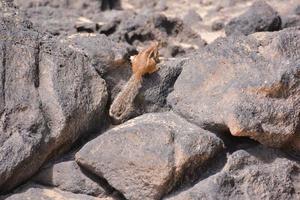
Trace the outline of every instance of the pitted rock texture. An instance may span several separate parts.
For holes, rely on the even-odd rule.
[[[300,199],[299,192],[300,127],[299,122],[299,57],[300,53],[299,24],[299,0],[267,0],[258,2],[254,0],[94,0],[0,0],[0,195],[0,199],[113,199],[117,200],[132,199],[162,199],[167,198],[184,200],[195,199]],[[161,41],[159,70],[153,74],[144,76],[139,93],[134,100],[134,108],[129,118],[143,115],[118,126],[114,126],[109,118],[108,111],[112,101],[131,76],[130,57],[154,41]],[[263,147],[257,141],[265,145],[281,148],[276,150]],[[141,114],[166,111],[170,113]]]
[[[300,178],[300,167],[299,162],[292,161],[285,157],[283,153],[278,150],[269,149],[258,145],[258,147],[237,151],[228,156],[227,163],[221,171],[201,181],[191,188],[187,190],[166,199],[171,200],[190,200],[201,199],[205,200],[222,199],[226,200],[239,199],[300,199],[300,186],[299,182]]]
[[[82,53],[71,48],[60,41],[53,40],[32,29],[31,23],[22,19],[13,7],[8,7],[2,2],[1,8],[0,27],[1,36],[0,41],[1,52],[0,57],[0,84],[0,132],[0,191],[4,192],[23,182],[35,173],[39,168],[49,157],[69,148],[76,139],[87,133],[98,129],[101,124],[102,116],[108,96],[105,82],[92,66],[91,61]]]
[[[236,34],[241,34],[248,35],[255,32],[270,31],[278,31],[281,27],[281,19],[278,13],[269,5],[264,1],[263,0],[259,0],[255,2],[254,2],[252,6],[244,13],[241,15],[237,17],[232,19],[225,27],[225,31],[227,36],[229,35]]]
[[[197,176],[197,169],[215,156],[223,147],[223,142],[211,133],[189,123],[172,113],[158,113],[156,114],[146,114],[129,121],[103,134],[85,145],[76,155],[76,160],[81,166],[97,175],[106,179],[108,183],[123,194],[128,199],[160,199],[176,185],[188,176],[190,180]]]
[[[124,68],[128,68],[129,66],[130,55],[135,51],[135,49],[123,43],[116,43],[102,34],[77,33],[60,39],[65,45],[74,50],[81,53],[89,58],[93,68],[95,68],[99,75],[105,79],[113,70],[116,74]]]
[[[237,37],[220,38],[195,55],[182,66],[183,70],[176,82],[174,87],[174,91],[168,97],[168,102],[172,106],[174,111],[178,113],[188,120],[206,129],[219,132],[230,130],[232,135],[239,136],[248,136],[266,145],[274,147],[281,147],[288,144],[299,146],[300,122],[299,116],[300,110],[300,53],[299,49],[300,43],[300,29],[284,29],[286,30],[274,33],[259,33],[246,37],[245,36]]]

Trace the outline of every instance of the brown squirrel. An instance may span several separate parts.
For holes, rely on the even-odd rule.
[[[115,123],[121,123],[130,118],[130,115],[134,109],[133,102],[139,91],[142,85],[142,79],[143,75],[153,73],[158,70],[156,65],[159,61],[159,55],[158,51],[159,47],[159,42],[153,43],[147,48],[138,53],[136,56],[134,56],[131,62],[132,64],[132,70],[133,74],[127,83],[120,92],[114,100],[110,108],[109,112],[110,118],[111,116]]]

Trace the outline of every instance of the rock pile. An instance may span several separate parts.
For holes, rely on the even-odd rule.
[[[88,0],[51,0],[0,0],[0,195],[0,199],[16,200],[20,199],[38,199],[145,200],[172,199],[176,200],[217,199],[300,199],[300,36],[298,0],[276,1],[234,1],[190,0],[188,6],[184,0],[159,0],[146,2],[137,0]],[[162,42],[159,70],[142,78],[142,87],[134,100],[131,118],[119,125],[113,125],[108,112],[112,102],[131,76],[130,57],[154,40]]]

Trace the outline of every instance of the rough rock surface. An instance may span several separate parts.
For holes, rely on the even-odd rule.
[[[161,41],[165,44],[164,51],[161,51],[161,54],[166,57],[172,56],[173,57],[181,55],[185,52],[189,52],[195,49],[203,47],[206,43],[201,37],[192,30],[180,19],[167,17],[163,14],[159,14],[150,10],[143,12],[137,13],[132,10],[124,11],[115,10],[110,12],[100,12],[101,7],[100,2],[93,0],[86,2],[82,0],[70,1],[56,1],[52,2],[48,0],[31,0],[28,2],[17,0],[17,5],[20,6],[27,16],[39,30],[47,31],[53,35],[69,35],[78,32],[85,32],[94,33],[98,32],[108,36],[117,42],[125,42],[136,47],[145,47],[145,42],[156,40]],[[172,50],[180,47],[182,51]]]
[[[254,4],[255,0],[79,0],[0,0],[0,193],[5,195],[7,190],[24,182],[25,186],[16,187],[8,199],[100,199],[109,196],[116,200],[133,199],[153,199],[166,196],[177,199],[299,199],[299,162],[300,158],[299,109],[299,28],[288,29],[299,25],[299,0],[267,0],[263,3]],[[135,108],[132,117],[148,112],[169,111],[172,106],[176,113],[148,114],[137,118],[119,126],[112,126],[107,112],[110,104],[131,75],[129,58],[154,40],[162,41],[160,70],[153,74],[144,76],[142,86],[134,103]],[[219,37],[226,37],[224,25],[235,23],[229,34],[247,30],[248,36],[231,36],[214,41]],[[82,167],[75,163],[75,154],[83,147],[79,154],[85,159]],[[249,136],[264,144],[281,148],[284,153],[263,147]],[[165,99],[173,89],[173,85],[182,70],[183,71],[167,104]],[[277,31],[280,27],[280,15],[284,31],[269,33],[252,33],[260,31]],[[216,136],[196,126],[198,125],[215,132]],[[12,4],[14,1],[21,10],[16,11]],[[46,160],[49,165],[39,168]],[[31,22],[23,20],[23,13]],[[91,152],[82,152],[89,148],[95,150]],[[248,137],[235,137],[230,132],[235,135]],[[34,185],[32,181],[43,185]],[[3,200],[9,196],[0,196]]]
[[[288,15],[290,16],[281,17],[283,18],[282,20],[282,22],[283,20],[282,25],[283,30],[284,28],[288,28],[300,26],[300,16],[298,15]]]
[[[221,38],[217,40],[195,55],[182,66],[183,70],[176,82],[174,87],[174,91],[168,97],[168,101],[175,111],[190,121],[206,129],[219,132],[230,130],[231,134],[238,136],[248,136],[266,145],[276,147],[281,147],[289,143],[294,143],[295,147],[299,145],[300,122],[299,118],[300,108],[300,79],[299,75],[300,69],[300,30],[299,29],[285,29],[282,31],[274,33],[259,33],[249,36]]]
[[[62,150],[66,149],[80,136],[96,129],[101,123],[101,116],[107,103],[107,91],[105,82],[94,70],[90,61],[84,54],[71,48],[62,41],[56,41],[43,36],[31,28],[31,23],[22,19],[13,8],[5,6],[2,1],[0,7],[1,11],[0,24],[0,46],[1,50],[0,59],[0,85],[0,129],[1,133],[0,138],[0,191],[2,192],[10,189],[28,178],[36,172],[46,159]]]
[[[203,199],[207,200],[220,199],[228,200],[237,199],[300,199],[300,164],[294,161],[287,159],[284,154],[277,150],[270,149],[260,146],[249,149],[236,151],[228,157],[226,164],[222,170],[206,179],[202,180],[190,189],[166,199],[171,200],[188,200]]]
[[[260,0],[254,3],[246,12],[239,16],[231,20],[225,27],[225,31],[227,36],[229,35],[236,34],[241,34],[248,35],[255,32],[268,31],[276,31],[280,29],[281,27],[281,19],[278,13],[269,5],[264,1]]]
[[[100,10],[100,6],[97,0],[86,1],[76,0],[69,1],[67,0],[25,0],[27,1],[19,0],[14,0],[15,4],[23,10],[25,14],[33,23],[40,31],[45,31],[50,33],[54,35],[66,35],[66,33],[72,34],[76,32],[75,25],[77,21],[80,21],[80,15],[86,15],[86,13],[95,13]]]
[[[190,181],[195,174],[198,168],[213,157],[223,148],[223,142],[211,133],[187,122],[183,119],[172,113],[159,113],[157,114],[146,114],[125,123],[103,134],[85,145],[76,155],[76,161],[83,167],[101,177],[105,178],[109,184],[122,193],[129,199],[159,199],[176,185],[188,176]]]
[[[79,167],[75,161],[64,161],[66,162],[61,162],[53,164],[50,164],[42,168],[38,174],[34,177],[34,181],[40,184],[53,187],[57,187],[62,190],[74,193],[78,193],[83,194],[100,197],[105,197],[113,192],[111,189],[101,184],[100,180],[95,179],[89,177],[86,172]]]
[[[295,13],[296,15],[300,15],[300,3],[295,9]]]
[[[58,189],[54,188],[46,187],[39,185],[33,184],[29,184],[21,188],[14,194],[6,197],[5,199],[8,200],[22,200],[26,199],[35,200],[54,200],[52,199],[59,200],[65,200],[69,199],[74,200],[113,200],[112,198],[100,198],[86,195],[82,194],[77,194],[69,192],[62,191]]]
[[[153,13],[149,12],[145,12],[137,14],[133,13],[126,19],[121,21],[119,25],[117,26],[115,31],[107,35],[115,41],[122,41],[135,46],[143,46],[147,42],[155,40],[162,42],[165,46],[160,52],[162,56],[167,57],[174,57],[180,55],[172,52],[172,46],[178,46],[182,48],[187,52],[200,48],[201,48],[207,44],[200,36],[190,29],[188,25],[184,24],[182,20],[177,18],[169,18],[162,14]]]
[[[101,34],[77,33],[79,34],[73,34],[67,37],[60,39],[64,43],[69,47],[83,54],[89,58],[92,67],[96,69],[96,70],[105,80],[109,73],[109,72],[113,71],[115,72],[123,68],[128,68],[130,54],[136,50],[131,47],[123,43],[115,43],[106,37],[105,35]]]

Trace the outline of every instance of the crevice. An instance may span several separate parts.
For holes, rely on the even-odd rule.
[[[3,70],[2,77],[2,86],[1,90],[2,88],[3,100],[3,104],[5,107],[6,101],[6,95],[5,91],[6,85],[6,63],[7,65],[6,55],[7,51],[5,42],[4,44],[3,42],[3,46],[2,50],[3,54],[2,65]]]
[[[34,70],[33,77],[34,81],[34,85],[37,89],[39,86],[39,72],[40,68],[39,70],[40,65],[39,67],[40,61],[40,45],[42,44],[38,43],[37,47],[35,49],[34,57],[35,61],[34,66]]]
[[[78,164],[80,167],[80,169],[85,176],[86,176],[97,183],[107,192],[107,195],[111,197],[115,200],[126,200],[125,196],[119,191],[110,185],[106,179],[101,177],[100,177],[92,172],[87,170],[80,166],[79,162]]]
[[[102,0],[100,8],[101,10],[102,11],[116,9],[121,9],[121,1],[119,0]]]
[[[191,120],[180,113],[176,112],[174,113],[178,115],[190,123],[195,125],[199,127],[212,133],[222,140],[225,146],[225,150],[230,153],[242,149],[247,149],[251,147],[254,147],[260,144],[260,143],[255,140],[250,138],[251,137],[243,136],[233,136],[230,131],[228,127],[224,124],[209,123],[200,125]]]
[[[192,188],[193,187],[197,184],[205,179],[218,173],[222,170],[225,165],[227,161],[226,151],[222,151],[214,157],[208,161],[204,162],[199,168],[195,169],[195,173],[193,176],[192,180],[188,180],[186,176],[183,177],[183,179],[179,180],[175,186],[164,198],[169,198],[167,197],[175,196],[182,192]]]
[[[192,171],[186,171],[184,176],[179,180],[177,180],[176,184],[172,190],[168,193],[167,193],[165,197],[168,197],[176,195],[195,186],[197,184],[205,179],[218,173],[223,169],[227,162],[227,154],[230,154],[238,150],[251,148],[260,144],[258,142],[247,137],[240,137],[232,136],[229,130],[225,129],[221,131],[213,130],[208,130],[214,134],[224,142],[225,149],[216,154],[213,158],[203,163],[200,167],[193,169],[188,169]],[[194,124],[193,122],[189,121],[190,123]]]
[[[251,148],[252,147],[258,146],[260,143],[250,138],[245,136],[241,137],[233,136],[230,132],[229,130],[225,131],[212,131],[213,133],[223,141],[226,149],[229,153],[232,153],[238,150]]]

